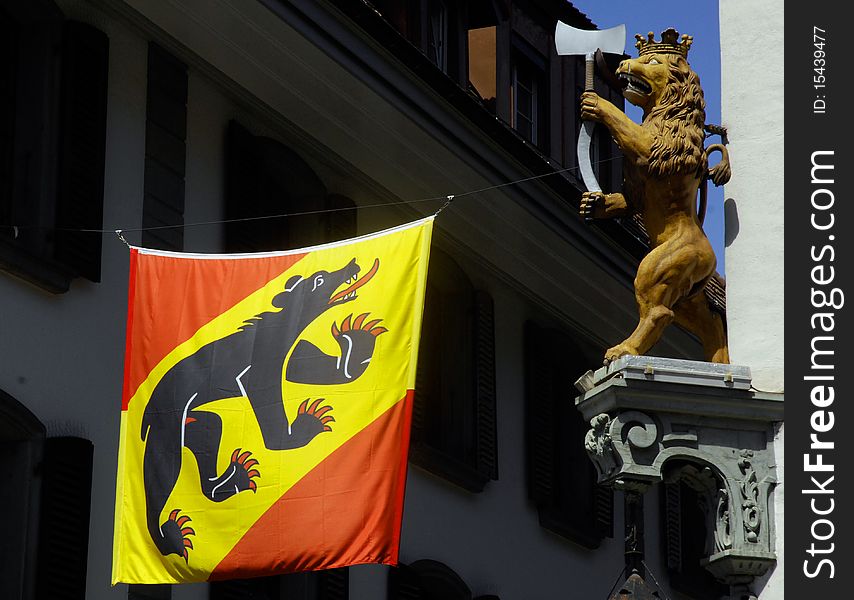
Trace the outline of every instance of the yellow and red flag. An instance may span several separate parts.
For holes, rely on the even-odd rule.
[[[375,563],[397,564],[413,392],[433,218],[346,241],[294,251],[258,254],[200,255],[131,248],[127,336],[114,538],[113,583],[173,583],[238,578]]]

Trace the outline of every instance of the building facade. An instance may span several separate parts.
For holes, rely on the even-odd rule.
[[[0,219],[0,442],[4,544],[0,588],[3,598],[277,598],[326,599],[606,597],[623,570],[623,494],[596,485],[595,472],[582,447],[587,425],[572,405],[574,379],[600,364],[602,352],[635,326],[632,280],[646,245],[637,221],[585,224],[576,214],[582,186],[574,168],[583,59],[555,55],[552,32],[557,18],[579,28],[596,27],[567,1],[543,0],[446,2],[193,0],[42,0],[0,4],[0,40],[11,59],[2,72]],[[364,565],[339,572],[207,585],[109,587],[128,273],[128,249],[111,231],[119,228],[131,244],[196,252],[248,251],[300,247],[378,230],[435,212],[451,195],[455,198],[436,220],[401,546],[401,569]],[[674,599],[712,597],[669,574],[664,524],[670,513],[654,489],[646,502],[647,562]],[[600,181],[607,192],[620,187],[620,158],[610,139],[600,135],[593,151]],[[654,351],[668,357],[701,358],[700,344],[674,326]],[[597,79],[599,93],[621,103],[620,95]],[[250,217],[292,215],[253,222]]]

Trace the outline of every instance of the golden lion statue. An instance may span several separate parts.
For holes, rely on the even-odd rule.
[[[609,218],[640,213],[649,236],[651,251],[640,263],[634,285],[640,320],[634,332],[621,343],[607,350],[604,360],[606,365],[623,355],[644,354],[659,340],[665,327],[674,321],[698,336],[703,344],[706,361],[729,363],[725,327],[721,315],[711,309],[703,289],[716,270],[715,254],[702,228],[706,180],[711,178],[716,185],[724,184],[730,177],[728,156],[724,146],[716,144],[704,149],[705,102],[699,79],[686,61],[692,38],[684,34],[678,43],[678,33],[672,28],[662,33],[662,42],[655,42],[651,31],[646,39],[636,35],[639,58],[622,61],[616,73],[625,86],[623,94],[626,99],[643,110],[643,124],[637,125],[613,104],[588,91],[582,95],[581,117],[606,125],[624,156],[624,193],[585,192],[579,211],[584,217]],[[715,150],[721,151],[722,159],[711,171],[708,167],[708,155]],[[702,183],[699,212],[696,195]]]

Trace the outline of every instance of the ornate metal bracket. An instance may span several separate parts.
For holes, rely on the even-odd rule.
[[[768,501],[777,479],[773,453],[774,422],[782,421],[782,398],[749,391],[749,372],[743,367],[648,357],[625,357],[593,375],[591,388],[576,399],[577,406],[591,425],[584,444],[599,476],[599,483],[640,492],[657,483],[681,480],[698,494],[706,520],[706,557],[701,563],[721,581],[733,585],[747,584],[774,565],[773,505]]]

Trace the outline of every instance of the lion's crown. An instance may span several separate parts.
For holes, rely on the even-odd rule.
[[[681,35],[681,42],[678,42],[679,36],[677,29],[671,27],[661,33],[661,42],[654,41],[654,33],[650,31],[645,39],[639,34],[635,35],[637,41],[635,45],[639,52],[639,56],[652,53],[667,54],[677,54],[686,59],[689,50],[693,42],[693,37],[685,34]]]

